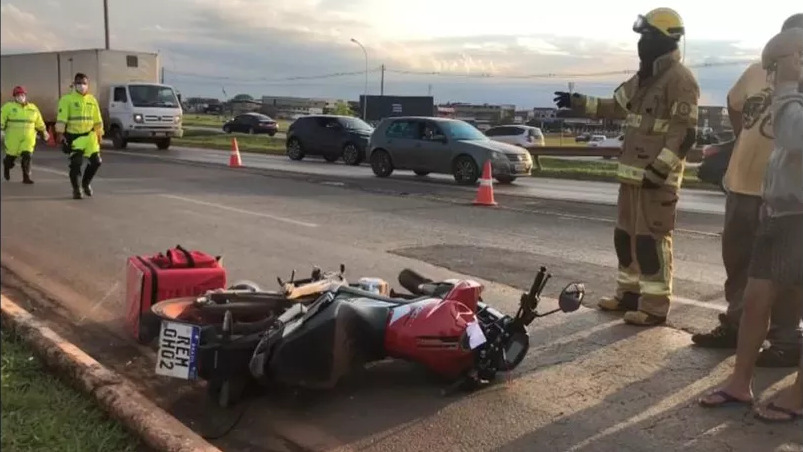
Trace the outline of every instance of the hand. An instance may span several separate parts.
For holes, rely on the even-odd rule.
[[[49,141],[50,137],[49,133],[46,130],[42,133],[44,141]]]
[[[798,82],[801,78],[801,53],[794,53],[777,60],[776,69],[775,84],[781,84],[791,82]]]
[[[665,184],[668,176],[667,174],[663,174],[650,164],[645,168],[644,175],[642,181],[642,188],[649,189],[654,189],[659,188]]]
[[[572,95],[568,92],[557,91],[553,93],[557,96],[553,99],[558,108],[571,108],[571,99]],[[577,94],[573,95],[579,97]]]

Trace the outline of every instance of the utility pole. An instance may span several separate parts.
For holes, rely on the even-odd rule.
[[[160,77],[160,83],[164,83],[165,71],[164,65],[163,67],[162,65],[160,72],[161,72]]]
[[[110,49],[109,26],[108,9],[108,0],[103,0],[104,16],[105,39],[105,49],[108,50]]]
[[[432,94],[432,84],[429,84],[428,87],[428,96],[431,96]]]
[[[385,66],[383,63],[381,66],[381,71],[380,90],[380,96],[384,96],[384,88],[385,70]]]

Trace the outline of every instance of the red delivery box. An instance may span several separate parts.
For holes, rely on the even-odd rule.
[[[128,257],[126,271],[126,326],[139,343],[145,344],[153,340],[159,333],[159,319],[151,311],[151,305],[166,299],[201,295],[210,290],[225,288],[227,281],[226,271],[222,265],[220,256],[215,256],[199,251],[189,251],[179,245],[166,252],[148,256],[144,255]]]

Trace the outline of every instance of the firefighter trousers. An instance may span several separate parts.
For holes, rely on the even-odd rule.
[[[618,216],[614,234],[614,244],[618,261],[618,266],[616,298],[620,300],[637,298],[638,302],[637,310],[659,317],[667,317],[669,310],[673,286],[673,233],[676,221],[678,194],[672,187],[648,188],[620,183],[618,202]]]

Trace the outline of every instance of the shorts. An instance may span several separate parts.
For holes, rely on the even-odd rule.
[[[753,246],[751,261],[749,267],[749,278],[769,280],[779,285],[786,286],[803,287],[803,213],[778,217],[763,217],[759,226]]]

